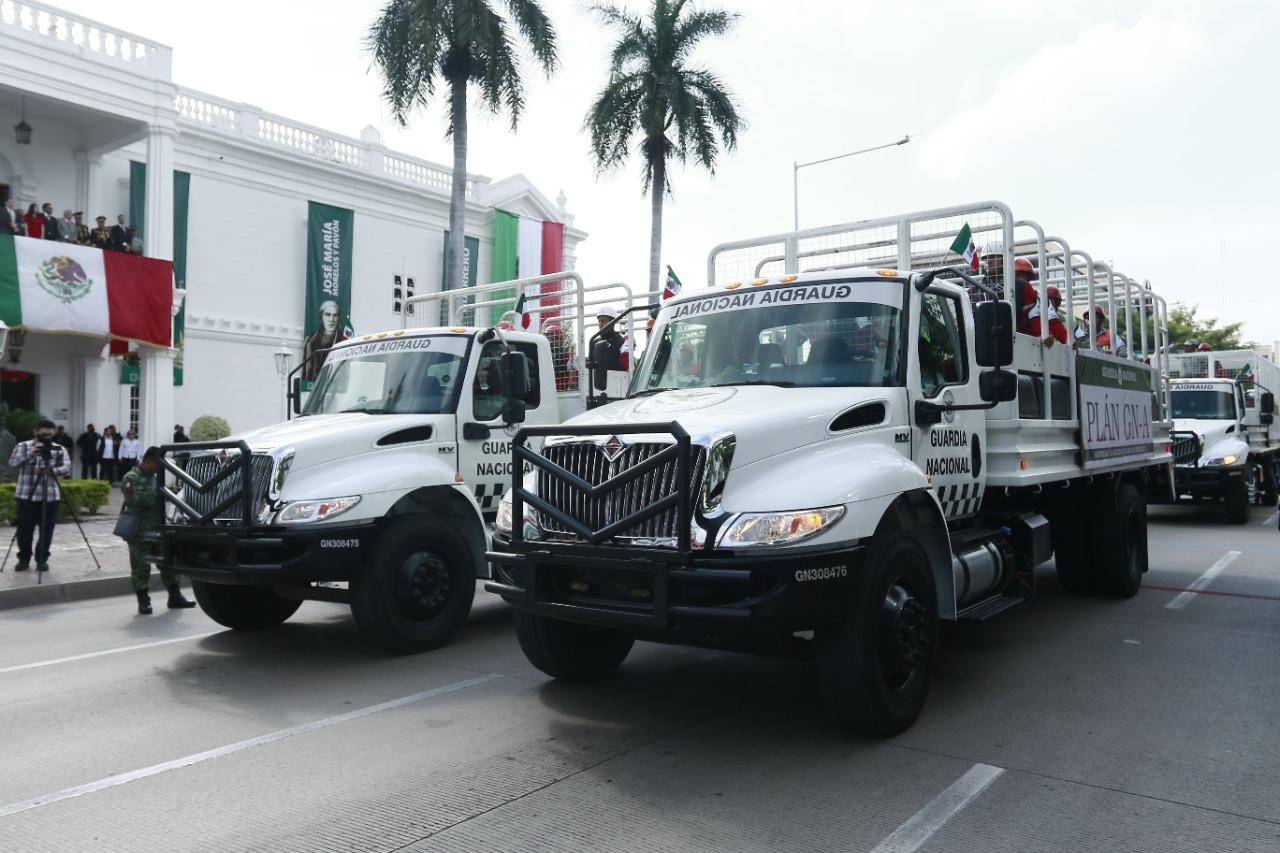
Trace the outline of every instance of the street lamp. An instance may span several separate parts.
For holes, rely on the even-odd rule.
[[[273,354],[277,374],[280,378],[282,406],[282,420],[288,420],[288,405],[287,378],[290,371],[293,358],[293,354],[286,342],[282,341],[279,348]]]
[[[907,134],[899,140],[863,149],[804,163],[793,162],[793,193],[794,227],[797,232],[800,228],[798,206],[799,201],[798,184],[798,176],[800,169],[875,151],[907,144],[912,140],[912,136]]]

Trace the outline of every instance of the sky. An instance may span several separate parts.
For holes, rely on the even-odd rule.
[[[694,60],[719,73],[733,90],[749,125],[736,151],[723,155],[714,174],[677,167],[666,209],[663,257],[689,286],[703,282],[708,250],[718,243],[791,229],[792,165],[916,135],[911,143],[803,170],[800,177],[800,225],[812,227],[988,199],[1007,201],[1019,218],[1031,218],[1176,302],[1196,303],[1202,315],[1244,324],[1245,337],[1260,342],[1280,341],[1280,298],[1268,250],[1280,240],[1280,96],[1280,57],[1272,38],[1280,29],[1280,3],[1273,0],[1075,0],[1068,4],[1035,0],[723,0],[715,5],[741,14],[733,34],[702,45]],[[399,128],[386,111],[362,38],[383,4],[375,0],[222,0],[214,6],[169,0],[55,0],[58,5],[174,47],[174,82],[347,135],[375,126],[392,149],[447,164],[452,156],[441,109],[430,107]],[[602,177],[592,168],[582,122],[592,98],[606,79],[610,38],[582,0],[541,0],[558,31],[560,66],[550,80],[526,60],[527,109],[515,133],[506,118],[472,110],[469,170],[498,179],[522,171],[552,199],[563,190],[576,225],[590,234],[578,251],[578,268],[589,282],[624,280],[641,287],[648,275],[649,204],[641,194],[639,162]]]

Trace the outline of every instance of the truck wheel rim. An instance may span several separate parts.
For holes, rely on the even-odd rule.
[[[930,615],[927,607],[911,593],[901,580],[894,580],[886,593],[880,613],[880,654],[881,672],[886,686],[893,692],[902,692],[911,685],[928,658],[932,640]]]
[[[413,621],[425,622],[436,618],[444,609],[448,601],[452,585],[451,577],[447,565],[441,556],[431,551],[417,551],[408,555],[402,562],[396,577],[396,603],[402,614]]]

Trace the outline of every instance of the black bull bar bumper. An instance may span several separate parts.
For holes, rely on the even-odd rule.
[[[689,435],[676,423],[628,425],[617,431],[627,435],[666,434],[675,439],[670,447],[594,485],[526,446],[532,437],[613,435],[615,428],[584,425],[521,429],[513,441],[512,534],[496,534],[487,557],[496,572],[486,588],[522,611],[572,622],[622,629],[652,640],[676,640],[701,636],[738,637],[731,645],[748,645],[747,637],[762,640],[840,620],[848,608],[849,595],[840,593],[856,583],[863,548],[853,543],[833,549],[819,547],[727,553],[710,548],[719,523],[696,512]],[[521,474],[527,463],[589,501],[605,497],[674,458],[676,465],[675,489],[651,505],[595,528],[525,488]],[[675,509],[676,539],[671,547],[619,543],[616,538],[649,519]],[[526,539],[522,521],[526,503],[576,537],[571,539]],[[694,519],[705,532],[705,547],[695,547],[693,540]]]

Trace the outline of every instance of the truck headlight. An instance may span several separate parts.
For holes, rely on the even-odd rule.
[[[730,525],[720,539],[718,546],[728,548],[742,548],[795,543],[813,536],[840,520],[846,512],[843,505],[825,508],[779,513],[748,513],[738,516]]]
[[[316,500],[288,502],[276,515],[276,522],[283,524],[301,524],[326,520],[346,512],[355,507],[361,500],[360,495]]]
[[[1233,454],[1213,457],[1202,457],[1199,464],[1206,467],[1223,466],[1231,466],[1236,464],[1242,458],[1237,455]]]
[[[513,533],[514,512],[511,497],[512,493],[510,488],[499,502],[495,522],[495,527],[497,531],[509,536]],[[524,505],[523,538],[527,540],[539,538],[540,534],[535,522],[533,511],[526,502]]]

